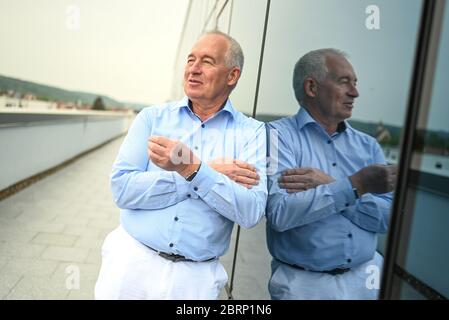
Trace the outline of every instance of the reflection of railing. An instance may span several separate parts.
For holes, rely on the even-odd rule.
[[[431,173],[420,171],[414,170],[410,170],[410,185],[422,191],[427,192],[449,198],[449,176],[438,175]]]
[[[425,153],[421,153],[415,152],[413,155],[411,167],[413,170],[427,173],[439,176],[449,177],[449,156],[445,156]],[[400,154],[400,150],[397,148],[383,147],[384,154],[388,163],[397,164],[399,159]]]

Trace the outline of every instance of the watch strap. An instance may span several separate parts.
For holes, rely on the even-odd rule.
[[[360,198],[359,194],[357,190],[357,188],[353,187],[352,189],[354,193],[356,199],[359,199]]]
[[[196,170],[186,177],[185,179],[190,182],[191,181],[192,181],[197,174],[200,169],[201,165],[201,162],[200,164],[197,170]]]

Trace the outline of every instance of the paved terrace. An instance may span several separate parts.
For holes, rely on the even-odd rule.
[[[119,211],[113,202],[109,188],[109,173],[122,139],[117,139],[77,160],[61,170],[45,178],[14,195],[0,202],[0,299],[93,299],[93,292],[101,261],[101,246],[106,235],[119,224]],[[269,274],[269,261],[265,247],[264,223],[256,228],[242,233],[237,268],[234,293],[236,298],[267,299],[266,281]],[[230,276],[232,256],[231,250],[222,260]],[[77,288],[75,278],[79,269],[79,288]],[[223,291],[222,298],[226,297]]]

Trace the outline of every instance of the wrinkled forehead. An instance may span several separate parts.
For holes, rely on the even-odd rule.
[[[326,64],[328,75],[334,78],[349,77],[355,79],[357,78],[354,70],[352,66],[348,60],[343,56],[334,54],[330,54],[326,56]]]
[[[229,44],[226,38],[220,35],[216,34],[211,34],[209,35],[205,35],[200,38],[194,45],[191,50],[191,54],[200,56],[205,55],[220,57],[225,55],[228,49]]]

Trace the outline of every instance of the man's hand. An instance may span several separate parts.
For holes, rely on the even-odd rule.
[[[323,184],[327,184],[336,180],[318,169],[314,168],[303,168],[295,168],[284,171],[278,180],[279,185],[281,189],[286,189],[288,193],[301,192],[318,186]]]
[[[219,158],[207,163],[208,165],[217,171],[225,175],[232,180],[241,185],[249,189],[258,184],[260,179],[255,167],[243,161],[235,159],[223,158]]]
[[[152,162],[159,167],[168,171],[175,171],[184,177],[188,176],[196,170],[197,170],[200,164],[200,161],[188,147],[181,142],[172,140],[161,136],[151,136],[148,140],[148,155]]]
[[[389,165],[375,164],[366,167],[360,170],[353,175],[349,177],[353,187],[357,188],[358,194],[361,195],[365,193],[376,193],[380,194],[389,192],[393,191],[396,183],[397,173],[397,165]]]

